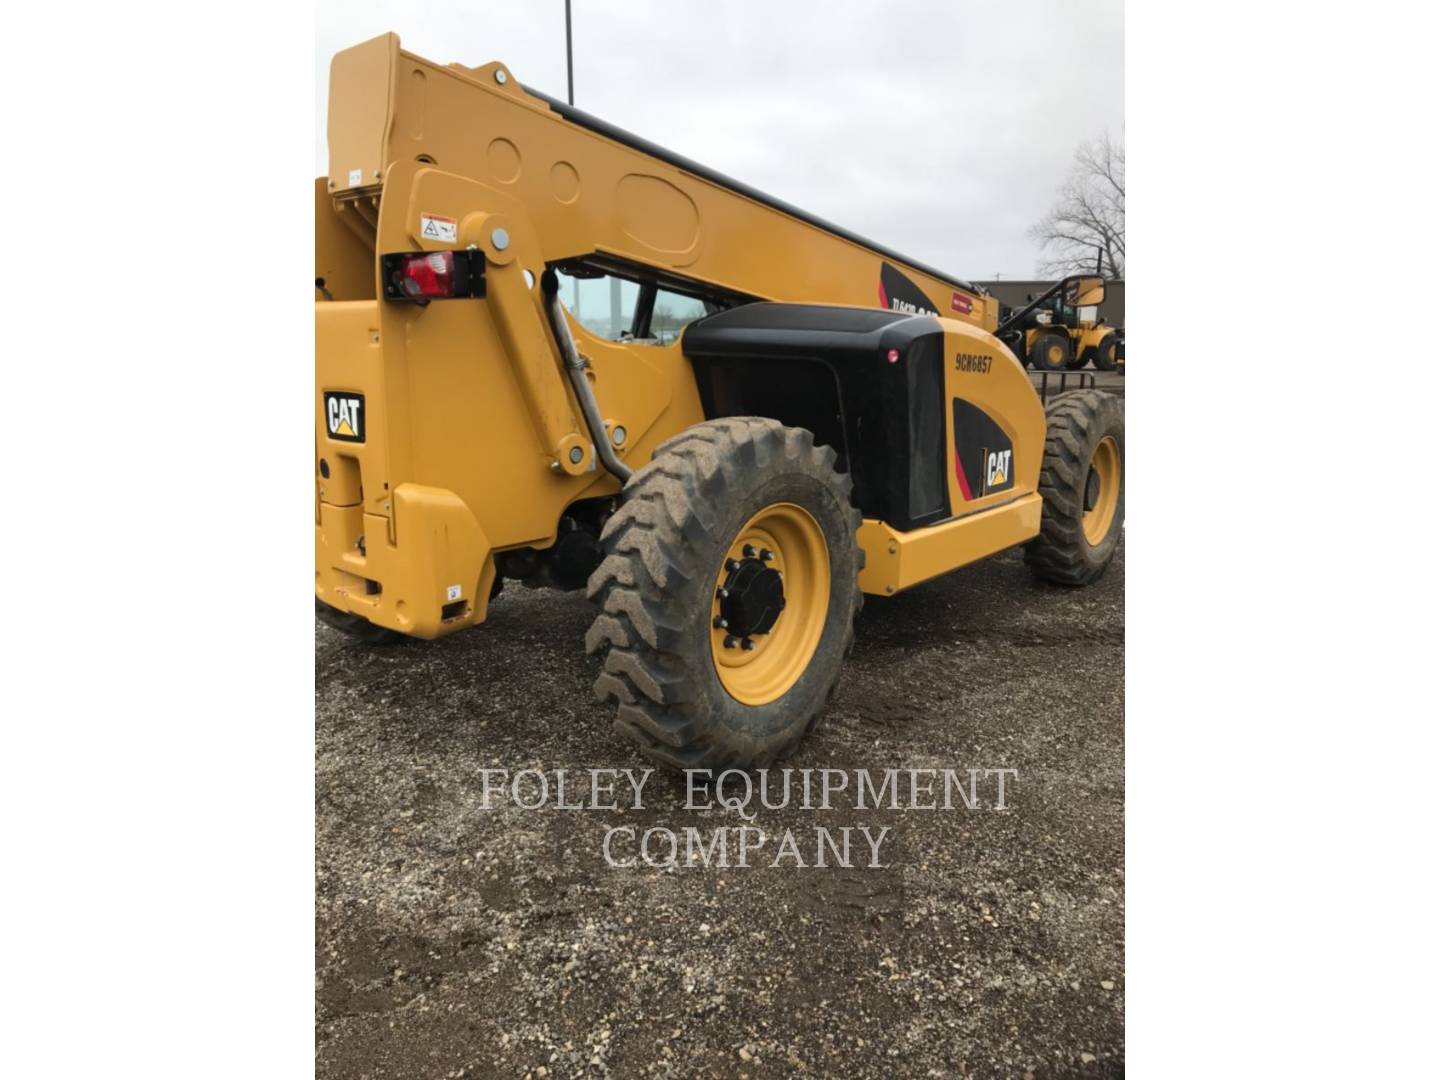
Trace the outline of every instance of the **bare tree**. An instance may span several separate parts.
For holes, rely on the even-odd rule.
[[[1074,164],[1055,205],[1029,232],[1044,252],[1037,265],[1040,274],[1058,276],[1095,271],[1112,280],[1124,277],[1125,240],[1125,154],[1123,142],[1113,142],[1108,133],[1082,145],[1076,151]]]
[[[666,304],[662,301],[657,300],[651,316],[650,328],[652,336],[664,343],[668,343],[678,336],[678,331],[684,324],[681,318]]]

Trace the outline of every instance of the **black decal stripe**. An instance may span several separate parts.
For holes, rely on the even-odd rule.
[[[957,480],[968,501],[986,495],[1011,489],[1014,484],[1013,444],[1008,435],[984,409],[964,399],[955,398],[953,402],[954,437]],[[986,485],[986,467],[990,454],[1012,452],[1005,480],[994,485]]]
[[[916,284],[895,267],[882,261],[880,272],[880,293],[883,305],[906,313],[938,316],[939,312],[935,310],[934,303]]]

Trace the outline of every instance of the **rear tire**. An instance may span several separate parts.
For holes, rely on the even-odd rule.
[[[647,758],[675,769],[760,768],[789,753],[815,725],[839,682],[843,659],[853,643],[853,620],[862,603],[858,580],[862,559],[856,540],[861,515],[850,503],[851,479],[835,470],[836,452],[814,444],[812,433],[763,418],[726,418],[697,424],[659,447],[651,461],[625,484],[622,507],[606,522],[600,539],[606,556],[589,581],[588,596],[601,608],[586,638],[587,651],[604,660],[595,688],[597,699],[616,703],[615,729],[636,743]],[[781,570],[785,604],[768,628],[722,648],[731,633],[717,625],[720,587],[749,560],[752,577],[766,567]],[[755,553],[734,563],[742,541],[755,535],[756,521],[779,538],[769,560],[761,561],[769,545],[756,541]],[[756,673],[773,669],[773,678],[747,683],[735,673],[753,663]]]
[[[1102,371],[1115,371],[1117,364],[1116,359],[1117,339],[1116,335],[1112,333],[1103,338],[1097,347],[1094,362],[1096,369]]]
[[[393,645],[407,640],[407,636],[388,628],[379,626],[353,613],[341,611],[323,602],[317,597],[315,602],[317,619],[326,625],[364,644],[377,645]]]
[[[1053,372],[1066,371],[1071,358],[1071,349],[1068,337],[1060,334],[1048,333],[1037,336],[1031,348],[1030,355],[1032,365],[1039,370]]]
[[[1041,533],[1025,547],[1025,561],[1039,579],[1060,584],[1083,585],[1099,580],[1108,566],[1119,543],[1124,514],[1124,415],[1118,398],[1097,390],[1082,390],[1059,395],[1047,406],[1047,435],[1039,482],[1043,503]]]

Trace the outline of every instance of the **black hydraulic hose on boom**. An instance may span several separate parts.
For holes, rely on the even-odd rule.
[[[1040,307],[1075,278],[1071,276],[1061,280],[1022,309],[1016,312],[998,325],[994,333],[998,336],[1013,327],[1020,324],[1023,319]]]

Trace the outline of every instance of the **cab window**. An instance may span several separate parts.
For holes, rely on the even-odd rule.
[[[554,266],[559,282],[559,297],[571,316],[591,334],[610,341],[666,346],[677,341],[686,325],[706,315],[748,301],[746,297],[697,284],[693,293],[677,279],[671,279],[666,287],[644,268],[635,267],[635,276],[611,272],[612,266],[600,266],[585,260],[576,260]]]
[[[650,321],[650,338],[663,345],[668,344],[676,340],[685,326],[711,312],[719,307],[695,297],[687,296],[658,288]]]
[[[560,299],[573,317],[591,333],[606,340],[615,341],[630,337],[641,289],[635,282],[611,275],[586,271],[583,277],[561,270],[557,274],[560,285]]]

